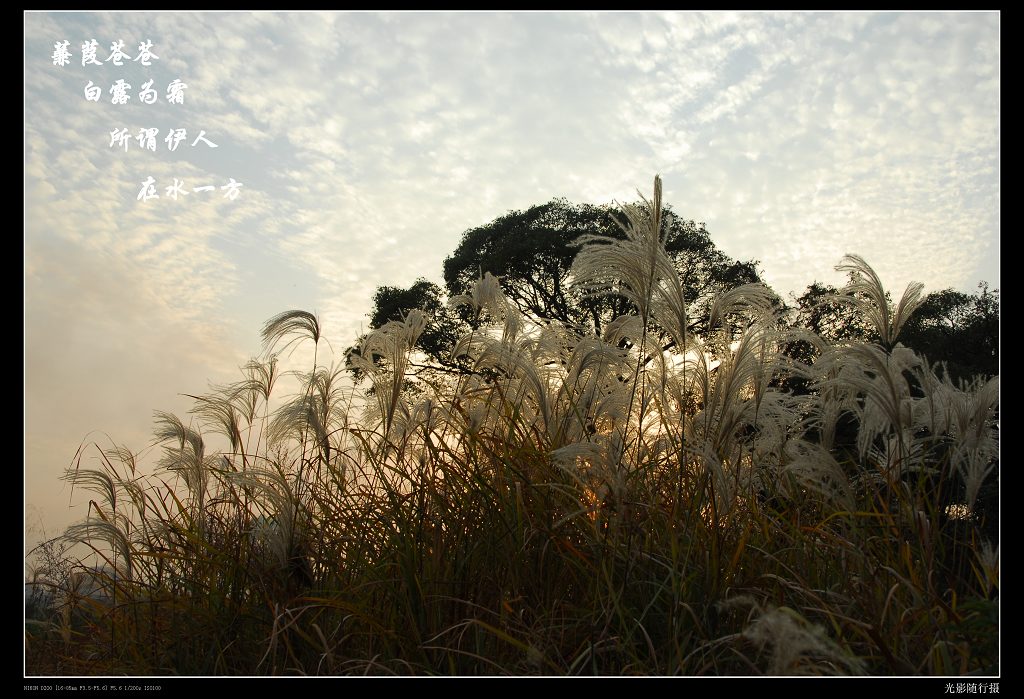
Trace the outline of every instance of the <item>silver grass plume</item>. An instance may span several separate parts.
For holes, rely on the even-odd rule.
[[[427,324],[426,315],[421,311],[413,308],[402,321],[391,321],[369,333],[363,340],[358,349],[348,356],[352,366],[365,372],[371,378],[376,406],[383,424],[385,438],[389,435],[396,411],[401,401],[401,392],[406,379],[410,355]],[[386,362],[383,367],[378,364],[378,359]]]
[[[902,327],[923,301],[923,284],[916,282],[909,283],[895,308],[891,306],[880,279],[875,272],[862,257],[848,253],[836,267],[837,271],[853,273],[853,280],[842,290],[843,294],[837,299],[855,306],[876,330],[884,346],[889,349],[894,345]]]
[[[283,340],[291,336],[281,349],[282,351],[307,338],[312,339],[314,344],[318,344],[321,336],[321,327],[318,319],[314,314],[300,310],[291,310],[280,313],[268,320],[264,325],[261,333],[264,345],[268,352],[276,347]]]
[[[159,463],[159,467],[181,477],[193,499],[197,518],[202,526],[206,498],[211,471],[218,468],[220,460],[217,455],[206,455],[204,442],[199,432],[187,427],[173,414],[157,411],[155,435],[157,443],[163,443],[164,454]]]
[[[912,374],[921,366],[921,359],[911,350],[901,346],[895,347],[891,353],[879,346],[867,343],[858,343],[845,347],[839,347],[826,351],[815,364],[822,376],[817,385],[822,394],[839,403],[840,411],[847,411],[857,416],[859,423],[857,446],[862,459],[867,456],[877,437],[895,436],[896,442],[887,450],[886,463],[878,465],[895,477],[907,465],[912,452],[913,402],[910,385],[904,373]]]
[[[306,435],[311,435],[320,450],[320,460],[324,463],[330,463],[331,438],[338,428],[347,424],[347,415],[342,368],[322,367],[304,376],[305,385],[301,393],[275,411],[268,433],[268,439],[271,444],[281,444],[288,438],[302,439]]]
[[[513,304],[509,303],[500,285],[500,279],[487,271],[471,285],[468,293],[454,296],[448,304],[453,308],[468,306],[478,320],[485,319],[502,324],[502,337],[504,341],[511,342],[517,340],[523,328],[523,320],[521,314]]]
[[[765,609],[749,598],[729,600],[724,606],[750,604],[753,618],[739,636],[753,643],[762,651],[769,650],[768,675],[864,675],[866,670],[862,661],[830,638],[824,627],[811,623],[793,608],[769,606]]]
[[[915,402],[914,409],[915,424],[925,428],[935,437],[944,437],[951,447],[950,458],[951,464],[959,473],[966,487],[968,508],[973,506],[982,483],[995,467],[998,454],[998,430],[995,423],[995,415],[999,402],[999,377],[992,377],[986,381],[979,377],[955,387],[946,372],[941,379],[927,366],[920,374],[925,397]]]
[[[649,201],[638,192],[647,210],[632,204],[621,205],[627,220],[615,220],[626,236],[624,241],[594,234],[581,236],[577,242],[584,245],[572,264],[575,284],[591,296],[621,295],[634,304],[645,322],[651,318],[652,302],[656,295],[655,288],[662,280],[674,278],[678,281],[678,273],[664,248],[661,232],[662,204],[662,185],[660,176],[655,176],[653,199]],[[665,316],[674,314],[683,320],[668,323],[680,335],[685,324],[685,308],[666,306]]]

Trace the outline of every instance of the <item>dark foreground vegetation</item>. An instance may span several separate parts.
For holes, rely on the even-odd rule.
[[[755,264],[732,261],[715,249],[702,227],[681,220],[662,204],[658,179],[652,199],[614,211],[553,202],[470,231],[445,267],[446,290],[422,280],[408,289],[380,287],[371,330],[339,364],[326,364],[319,320],[295,310],[267,321],[265,354],[246,365],[239,382],[196,397],[191,417],[157,414],[158,467],[144,470],[131,448],[84,444],[65,477],[90,499],[88,518],[35,552],[35,590],[26,607],[26,671],[30,674],[687,674],[817,674],[946,675],[998,673],[998,295],[984,288],[975,296],[909,287],[894,301],[864,259],[848,255],[839,266],[851,279],[843,290],[816,284],[789,306],[759,281]],[[279,398],[277,357],[302,342],[314,355],[291,395]]]

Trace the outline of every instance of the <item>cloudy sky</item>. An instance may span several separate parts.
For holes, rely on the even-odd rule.
[[[733,257],[759,260],[768,284],[784,295],[818,281],[841,282],[833,267],[847,251],[864,255],[891,289],[919,279],[929,291],[950,287],[972,292],[981,279],[999,287],[1000,16],[995,13],[906,14],[562,13],[239,14],[179,13],[27,13],[24,18],[25,166],[25,528],[34,536],[41,518],[49,535],[85,512],[57,479],[84,439],[147,447],[154,409],[185,410],[182,395],[238,378],[237,367],[260,351],[258,329],[269,316],[294,307],[317,312],[337,354],[362,330],[376,285],[408,285],[421,275],[440,282],[442,262],[466,229],[562,195],[575,202],[631,201],[661,173],[667,202],[683,217],[704,222],[718,246]],[[186,85],[181,104],[169,102],[166,88],[177,79]],[[82,65],[82,44],[94,40],[99,64]],[[155,152],[139,145],[139,130],[156,128]],[[66,41],[70,62],[54,65],[55,45]],[[115,105],[111,88],[124,80],[128,103]],[[186,132],[174,151],[163,139],[175,128]],[[117,41],[124,41],[122,67],[108,60]],[[151,79],[157,101],[143,104],[139,94]],[[142,43],[151,41],[149,67],[138,59]],[[138,199],[148,177],[158,197]],[[90,82],[102,90],[98,102],[85,98]],[[223,185],[241,183],[234,199]],[[186,194],[168,195],[176,180]]]

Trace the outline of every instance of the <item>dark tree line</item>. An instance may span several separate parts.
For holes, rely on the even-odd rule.
[[[449,307],[447,300],[468,292],[473,282],[487,271],[497,276],[508,299],[527,317],[539,322],[556,321],[584,332],[599,335],[613,318],[634,311],[622,297],[587,298],[572,284],[572,263],[580,249],[580,237],[589,234],[621,239],[624,235],[615,218],[624,219],[618,207],[571,203],[563,198],[520,211],[511,211],[487,224],[465,231],[457,248],[443,261],[444,288],[422,277],[408,287],[379,286],[373,299],[370,328],[378,328],[390,320],[401,320],[410,309],[423,309],[431,319],[419,343],[430,363],[453,370],[461,368],[450,356],[456,340],[472,327],[472,317]],[[999,323],[999,292],[982,283],[974,295],[948,289],[930,293],[903,329],[898,341],[926,356],[932,364],[942,363],[954,381],[981,375],[987,377],[998,375]],[[691,313],[691,329],[697,336],[706,334],[711,300],[719,293],[745,283],[762,282],[756,261],[739,261],[718,250],[703,223],[684,219],[666,207],[663,216],[665,246],[682,277]],[[831,342],[851,340],[878,341],[870,327],[852,306],[831,301],[840,291],[833,286],[813,282],[791,307],[790,323],[812,331]],[[811,360],[808,347],[792,348],[799,359]]]
[[[466,231],[457,249],[444,261],[444,288],[422,278],[407,288],[381,286],[375,294],[370,326],[376,328],[391,320],[399,320],[413,307],[427,311],[432,318],[419,345],[433,363],[454,368],[450,353],[456,339],[471,327],[472,318],[447,307],[445,300],[468,292],[473,282],[487,272],[499,277],[505,295],[526,317],[539,322],[555,321],[586,333],[600,336],[611,320],[634,310],[629,302],[617,296],[587,297],[573,285],[572,264],[581,246],[579,239],[586,234],[622,239],[625,235],[616,221],[625,219],[616,207],[571,203],[562,198],[521,211],[512,211],[487,224]],[[691,313],[691,330],[698,336],[706,332],[711,301],[718,294],[738,285],[761,281],[756,261],[737,261],[717,249],[703,223],[683,219],[666,207],[663,213],[665,247],[682,276]]]

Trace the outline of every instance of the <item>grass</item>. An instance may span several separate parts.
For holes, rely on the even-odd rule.
[[[858,275],[846,292],[884,342],[832,344],[789,326],[766,289],[750,285],[729,292],[712,307],[718,330],[700,339],[691,333],[690,307],[659,237],[660,180],[651,203],[626,209],[625,241],[589,240],[573,273],[589,293],[625,295],[639,312],[611,323],[601,339],[556,324],[538,325],[519,315],[490,274],[459,300],[483,323],[456,346],[469,371],[441,379],[415,379],[408,368],[426,318],[418,311],[378,329],[349,359],[364,375],[363,389],[354,393],[342,368],[320,364],[321,327],[313,314],[279,313],[263,327],[268,353],[247,365],[239,382],[198,397],[190,420],[158,413],[155,438],[162,455],[155,473],[145,476],[129,448],[83,445],[65,479],[91,495],[88,519],[70,528],[60,544],[85,544],[91,553],[71,559],[52,543],[39,562],[38,580],[54,590],[53,601],[26,623],[27,674],[556,674],[758,675],[829,674],[924,675],[998,673],[998,542],[985,542],[978,498],[998,477],[997,379],[954,387],[897,337],[921,296],[913,285],[894,309],[866,261],[850,256],[841,264]],[[272,411],[280,376],[273,350],[312,342],[315,358],[293,394]],[[813,363],[796,362],[786,350],[799,340],[815,347]],[[810,390],[787,390],[794,377]]]

